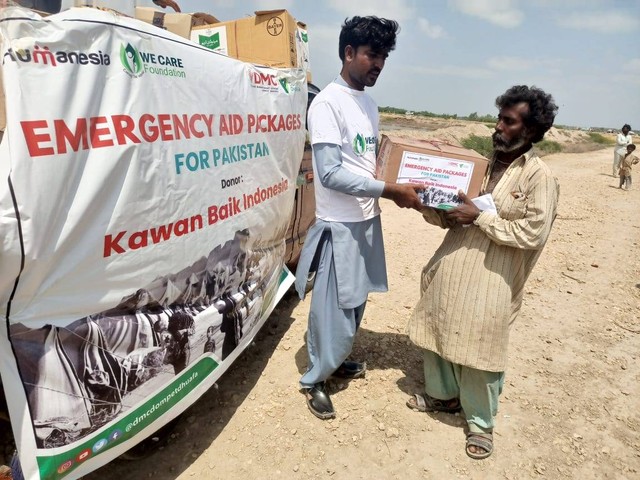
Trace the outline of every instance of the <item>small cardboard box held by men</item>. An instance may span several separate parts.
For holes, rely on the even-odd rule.
[[[420,191],[419,195],[425,207],[444,209],[453,208],[462,203],[457,194],[460,189],[472,199],[479,195],[488,166],[488,160],[477,152],[436,140],[419,140],[383,135],[377,160],[377,178],[385,181],[403,183],[414,183],[424,185],[425,189]]]

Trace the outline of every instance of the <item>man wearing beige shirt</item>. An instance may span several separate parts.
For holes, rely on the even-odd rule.
[[[496,99],[499,115],[493,136],[494,154],[484,181],[482,193],[492,193],[498,214],[480,211],[468,197],[461,192],[462,205],[450,211],[428,210],[423,215],[427,222],[449,229],[443,242],[423,270],[421,284],[421,297],[411,317],[408,328],[410,339],[424,350],[425,393],[413,395],[406,405],[420,411],[464,412],[468,427],[466,453],[473,459],[487,458],[493,451],[493,428],[506,367],[509,328],[521,309],[524,285],[546,242],[555,218],[559,192],[558,182],[550,170],[532,150],[532,145],[541,140],[552,125],[557,111],[553,98],[536,87],[514,86]]]

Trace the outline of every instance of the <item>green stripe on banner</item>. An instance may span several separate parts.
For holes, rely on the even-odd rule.
[[[128,439],[132,438],[171,409],[177,403],[185,398],[197,387],[218,367],[218,363],[210,357],[203,357],[179,376],[173,382],[140,406],[134,409],[108,428],[94,435],[79,446],[67,452],[50,456],[37,456],[40,474],[42,479],[59,479],[66,476],[86,460],[106,451]]]

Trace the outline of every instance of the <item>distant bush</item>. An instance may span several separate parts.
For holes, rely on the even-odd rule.
[[[406,114],[407,110],[406,109],[384,106],[386,107],[379,107],[379,112],[387,113],[400,114]]]
[[[463,147],[473,150],[486,157],[486,158],[490,158],[493,152],[493,145],[492,138],[482,136],[472,135],[461,140],[461,143]]]
[[[495,117],[489,114],[483,115],[478,115],[478,113],[477,112],[473,112],[466,117],[461,117],[461,118],[472,121],[485,122],[493,122],[494,126],[496,121],[497,123],[497,117]]]
[[[589,132],[588,135],[593,142],[598,144],[605,145],[613,145],[615,142],[615,140],[611,138],[605,136],[599,133],[593,132]]]
[[[543,140],[535,144],[536,149],[540,152],[547,154],[558,153],[562,151],[562,146],[557,142],[549,140]]]

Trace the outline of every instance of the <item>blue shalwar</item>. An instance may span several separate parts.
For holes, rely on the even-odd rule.
[[[361,222],[331,222],[317,219],[307,235],[296,273],[296,289],[303,300],[307,277],[313,265],[317,268],[311,303],[307,334],[307,346],[309,358],[308,369],[299,382],[302,388],[311,388],[315,384],[326,380],[350,354],[356,332],[362,319],[368,294],[372,292],[384,292],[388,290],[381,223],[379,215]],[[340,152],[337,146],[321,144],[313,146],[315,155],[322,160],[317,162],[320,179],[332,188],[353,190],[358,176],[340,169]],[[379,198],[384,187],[383,181],[367,182],[364,178],[358,190]]]

